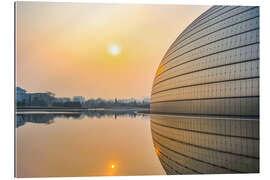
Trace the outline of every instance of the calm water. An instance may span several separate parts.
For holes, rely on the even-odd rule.
[[[17,171],[17,177],[37,177],[80,176],[94,176],[137,175],[161,175],[165,173],[155,152],[151,135],[150,122],[149,116],[136,115],[133,113],[118,113],[101,111],[103,112],[92,112],[81,114],[25,114],[16,116],[17,128],[16,127],[17,139],[16,145]]]

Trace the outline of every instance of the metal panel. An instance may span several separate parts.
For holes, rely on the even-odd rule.
[[[154,145],[160,152],[158,156],[164,168],[168,174],[176,174],[183,173],[187,174],[200,173],[220,173],[259,172],[259,16],[259,7],[214,6],[204,13],[182,32],[169,48],[159,66],[164,71],[155,77],[152,90],[150,109],[152,113],[162,113],[168,115],[151,115],[151,123]]]

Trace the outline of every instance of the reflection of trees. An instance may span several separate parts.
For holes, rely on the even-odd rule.
[[[116,111],[96,110],[92,110],[94,111],[90,111],[78,113],[59,113],[55,114],[51,113],[35,114],[17,114],[16,117],[16,126],[17,128],[24,125],[28,122],[35,123],[46,124],[50,124],[54,122],[54,118],[58,117],[61,118],[67,118],[78,119],[78,120],[83,118],[86,116],[92,118],[101,118],[105,116],[106,117],[114,117],[116,120],[118,116],[124,117],[135,118],[138,116],[140,116],[142,118],[146,118],[149,116],[141,115],[136,114],[134,111]]]
[[[89,117],[94,117],[101,118],[105,116],[110,117],[110,116],[114,116],[115,120],[116,119],[118,115],[119,116],[125,117],[125,116],[127,117],[134,118],[138,115],[133,111],[114,111],[98,110],[94,110],[92,111],[88,111],[84,113]]]

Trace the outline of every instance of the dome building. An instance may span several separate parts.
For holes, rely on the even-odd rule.
[[[243,6],[213,6],[195,20],[179,35],[166,52],[159,66],[153,83],[150,108],[151,113],[151,127],[153,140],[156,151],[161,163],[168,174],[220,173],[242,173],[259,172],[259,7]]]

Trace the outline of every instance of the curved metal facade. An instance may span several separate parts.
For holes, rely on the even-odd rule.
[[[215,173],[259,172],[259,166],[259,7],[241,6],[213,6],[194,21],[180,34],[167,51],[159,66],[153,83],[150,108],[151,113],[158,113],[163,115],[151,114],[151,127],[155,148],[162,164],[168,174]]]

